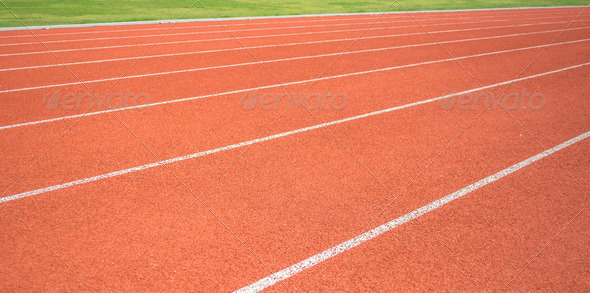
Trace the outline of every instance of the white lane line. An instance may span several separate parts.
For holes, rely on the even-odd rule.
[[[256,46],[219,49],[200,51],[190,51],[188,52],[152,55],[145,56],[141,59],[168,57],[212,53],[244,50],[277,47],[303,45],[345,41],[356,40],[356,38],[343,38],[341,39],[333,39],[314,41],[276,44],[264,45]],[[22,70],[43,68],[75,65],[90,64],[106,62],[110,62],[134,60],[140,57],[138,56],[134,56],[132,57],[128,57],[108,59],[85,61],[66,63],[62,64],[60,63],[44,65],[21,67],[0,69],[0,72],[5,71]],[[548,22],[544,23],[529,24],[517,25],[497,26],[476,28],[458,29],[433,31],[429,32],[430,34],[459,32],[507,28],[543,25],[568,23],[570,22]],[[383,38],[390,38],[404,36],[427,35],[427,32],[418,32],[416,33],[411,33],[393,34],[373,36],[363,37],[359,38],[358,40],[365,40]],[[572,28],[567,30],[572,30],[576,28]]]
[[[408,22],[415,23],[415,20],[409,19],[408,20],[388,21],[381,21],[376,23],[370,22],[353,23],[331,24],[309,25],[296,26],[280,27],[262,28],[240,29],[230,30],[230,32],[240,32],[257,31],[291,29],[327,27],[345,26],[364,25],[371,24],[375,25]],[[161,37],[161,34],[154,34],[150,35],[137,35],[133,36],[103,37],[95,38],[77,39],[55,40],[41,41],[45,44],[58,43],[68,43],[90,41],[110,40],[121,39],[145,38],[154,37]],[[214,31],[204,31],[175,33],[167,33],[165,37],[184,35],[192,35],[222,33],[229,34],[228,30],[218,30]],[[33,41],[35,42],[11,43],[0,44],[0,47],[27,45],[40,45],[40,41]],[[449,18],[433,19],[432,21],[456,19],[482,19],[477,17],[466,17],[464,18]],[[562,16],[558,16],[554,17],[531,18],[532,20],[539,19],[545,19],[566,18]],[[489,20],[489,22],[502,22],[509,21],[514,22],[514,19],[508,19],[506,20]],[[439,24],[429,24],[422,22],[423,25],[441,25]],[[517,20],[520,21],[521,17]]]
[[[82,179],[48,187],[0,198],[0,203],[7,202],[28,197],[58,190],[100,180],[118,176],[134,172],[164,165],[171,164],[200,157],[216,153],[276,139],[325,127],[374,116],[412,107],[437,101],[452,97],[459,96],[500,86],[557,73],[590,65],[590,62],[542,73],[489,85],[447,95],[381,110],[316,125],[248,141],[192,154],[161,161],[140,166]]]
[[[229,32],[259,31],[264,30],[296,29],[303,28],[328,27],[362,25],[371,24],[374,22],[364,22],[362,23],[355,23],[333,24],[312,25],[304,26],[277,27],[269,28],[240,29],[227,31],[229,30],[206,31],[175,33],[168,33],[164,36],[168,37],[170,36],[189,35],[207,34],[220,33],[229,34]],[[115,39],[143,38],[154,37],[161,37],[163,34],[154,34],[150,35],[129,36],[111,37],[91,38],[83,39],[63,40],[47,41],[43,41],[44,44],[57,43],[67,43],[87,41],[112,40]],[[23,45],[28,45],[35,44],[39,45],[42,43],[38,42],[12,43],[0,44],[0,47]],[[416,22],[409,20],[402,21],[398,21],[382,22],[378,24],[387,24],[401,22]],[[562,17],[554,17],[558,19]]]
[[[531,16],[546,16],[548,17],[561,16],[565,17],[577,15],[573,12],[561,12],[557,13],[536,13],[516,14],[494,15],[487,15],[466,17],[432,18],[425,18],[417,19],[420,21],[443,20],[462,19],[494,18]],[[156,28],[129,29],[117,30],[91,31],[59,33],[37,34],[37,37],[71,35],[92,34],[125,32],[163,30],[161,31],[167,30],[167,27],[160,27]],[[298,23],[342,21],[346,21],[350,23],[351,19],[349,18],[344,18],[340,19],[311,19],[294,21],[276,22],[247,23],[233,24],[234,23],[225,24],[226,27],[241,26],[272,25],[294,23]],[[353,18],[352,21],[363,20],[382,20],[409,21],[413,19],[407,15],[404,19],[397,17],[375,17],[367,17]],[[172,30],[193,29],[212,27],[223,28],[220,24],[214,24],[212,25],[190,26],[177,26],[172,28]],[[34,38],[35,36],[31,34],[24,35],[16,35],[0,36],[0,39],[9,38],[21,38],[25,37]]]
[[[285,83],[238,90],[199,96],[171,100],[135,106],[125,107],[107,110],[93,112],[89,112],[85,114],[79,114],[29,122],[0,126],[0,130],[36,125],[37,124],[48,123],[94,115],[106,114],[110,112],[114,112],[145,108],[201,99],[248,92],[306,83],[339,78],[379,72],[419,66],[453,61],[458,60],[501,54],[546,47],[548,44],[543,45],[492,52],[446,59],[436,60],[384,68],[366,71],[350,73],[313,79]],[[581,42],[590,41],[590,39],[579,40],[560,43],[554,43],[550,45],[554,46]]]
[[[98,31],[89,31],[77,33],[78,32],[44,34],[37,34],[38,37],[66,35],[92,34],[105,33],[131,32],[134,31],[145,31],[160,30],[164,31],[169,27],[160,27],[158,28],[130,29],[120,30]],[[350,21],[350,19],[307,19],[309,20],[290,21],[277,23],[280,24],[291,23],[327,22],[332,21]],[[212,25],[196,26],[174,27],[170,30],[190,29],[212,27],[222,28],[224,27],[218,24],[214,24]],[[276,22],[267,22],[263,23],[253,23],[231,24],[226,24],[225,27],[252,25],[252,26],[257,25],[277,24]],[[407,21],[413,19],[408,16],[407,19],[393,18],[380,18],[383,20]],[[4,38],[19,37],[36,37],[33,35],[16,35],[14,36],[0,36],[0,39]],[[373,17],[361,18],[356,18],[353,20],[378,20],[377,16]],[[556,13],[558,14],[548,16],[563,15],[564,17],[573,16],[577,14],[567,13]],[[422,20],[443,20],[443,18],[429,18],[427,19],[419,19]],[[546,14],[527,14],[524,16],[540,16]],[[447,19],[463,19],[467,17],[458,17],[456,18],[444,18]],[[481,18],[493,18],[493,16],[488,16],[486,17],[478,17]],[[520,16],[516,14],[506,16]]]
[[[279,282],[295,275],[318,264],[345,252],[402,225],[439,208],[489,184],[494,182],[536,162],[552,154],[590,137],[590,131],[589,131],[552,148],[522,161],[450,194],[444,197],[434,201],[400,217],[339,244],[321,252],[291,266],[238,290],[234,291],[238,293],[253,292],[259,292]]]
[[[112,33],[125,32],[144,31],[148,31],[159,30],[164,31],[168,29],[168,27],[160,27],[156,28],[130,29],[117,30],[95,31],[74,32],[62,33],[41,34],[37,34],[38,37],[52,36],[71,35],[89,34]],[[278,24],[288,23],[300,23],[319,22],[342,21],[347,21],[347,19],[314,19],[312,20],[303,20],[295,21],[281,22]],[[212,24],[214,25],[192,26],[185,26],[181,27],[177,26],[171,28],[171,30],[191,29],[212,27],[223,28],[220,24]],[[237,26],[251,26],[258,25],[277,24],[276,22],[266,22],[262,23],[253,23],[231,24],[225,24],[226,27]],[[28,34],[26,35],[4,36],[0,36],[0,39],[4,38],[23,37],[36,37],[33,35]],[[376,20],[378,17],[367,18],[357,18],[353,20]],[[567,16],[575,16],[575,14],[569,13],[563,13],[564,17]],[[387,18],[385,20],[389,19],[398,20],[402,20],[398,18]],[[534,13],[530,15],[536,16]],[[543,15],[542,13],[537,15]],[[555,15],[561,15],[560,13]],[[408,20],[412,20],[409,17]],[[456,18],[459,19],[464,19],[462,18]]]
[[[328,31],[306,32],[268,35],[262,35],[238,37],[239,40],[247,39],[268,38],[292,36],[309,35],[361,31],[368,31],[387,30],[405,28],[421,28],[420,26],[414,25],[402,26],[356,29],[352,29]],[[106,49],[135,47],[146,46],[151,46],[155,44],[151,43],[141,43],[139,44],[116,45],[108,46],[89,47],[79,48],[63,49],[39,51],[23,52],[10,53],[0,54],[0,57],[25,55],[44,54],[63,52],[68,52]],[[203,39],[163,42],[159,42],[155,45],[163,45],[180,44],[206,42],[219,41],[236,41],[236,38],[232,37],[227,37],[223,38]],[[439,26],[456,25],[471,24],[495,22],[495,21],[464,22],[454,23],[436,24],[428,25],[431,26]],[[540,25],[537,23],[531,23],[533,24],[516,25],[512,25],[512,27],[533,26]],[[590,20],[576,20],[575,23],[590,21]],[[561,21],[553,23],[569,23],[572,21]],[[531,20],[536,20],[534,19],[526,19],[526,21]],[[542,20],[547,18],[538,18]]]
[[[324,57],[344,55],[383,51],[407,48],[427,46],[432,46],[440,44],[444,44],[475,41],[520,36],[541,34],[545,33],[560,32],[564,30],[551,30],[547,31],[533,32],[525,33],[504,35],[465,39],[439,42],[422,43],[380,48],[342,52],[305,56],[277,59],[256,62],[250,62],[224,65],[207,67],[194,68],[179,70],[136,75],[132,75],[121,77],[117,77],[83,81],[31,87],[4,90],[0,90],[0,94],[7,93],[58,87],[74,85],[97,83],[107,81],[131,79],[165,75],[185,73],[235,67],[244,66],[281,62],[318,58]],[[567,31],[575,30],[590,29],[590,27],[568,29]],[[588,39],[577,40],[571,42],[578,42],[585,41]]]
[[[34,26],[24,27],[6,27],[0,28],[0,32],[6,32],[30,30],[45,30],[68,29],[72,28],[76,29],[85,28],[99,28],[107,26],[114,27],[121,27],[125,26],[132,27],[142,25],[152,25],[178,23],[217,23],[220,21],[229,25],[241,21],[251,21],[268,20],[281,21],[287,19],[301,19],[326,18],[335,19],[335,17],[340,17],[375,16],[383,14],[388,16],[391,15],[407,15],[406,11],[394,11],[390,12],[341,13],[329,14],[310,14],[271,16],[242,17],[216,18],[169,20],[135,21],[122,22],[100,23],[60,25]],[[415,16],[422,15],[443,15],[447,14],[468,15],[492,15],[501,16],[505,12],[501,10],[522,11],[524,15],[526,11],[558,10],[558,8],[564,8],[558,11],[570,11],[574,12],[578,9],[582,9],[586,6],[568,6],[566,7],[555,6],[551,7],[528,7],[506,8],[473,9],[447,10],[433,10],[411,11]],[[482,14],[478,12],[496,12],[493,14]],[[340,20],[345,20],[348,18],[343,18]]]

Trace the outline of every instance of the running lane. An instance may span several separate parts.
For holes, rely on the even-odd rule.
[[[119,80],[114,78],[78,85],[76,81],[69,83],[53,83],[31,84],[29,78],[14,76],[16,85],[22,80],[25,84],[0,93],[5,98],[2,103],[4,127],[14,124],[30,122],[84,113],[91,104],[90,94],[101,95],[112,87],[103,99],[111,107],[119,108],[124,106],[117,97],[111,98],[116,94],[135,97],[142,93],[149,96],[149,102],[145,97],[136,103],[153,103],[253,88],[312,79],[316,77],[333,62],[338,59],[337,63],[326,72],[326,76],[351,73],[385,67],[431,61],[498,51],[540,46],[549,44],[559,36],[559,43],[582,41],[578,45],[581,49],[585,49],[584,40],[590,36],[587,28],[564,31],[554,30],[547,33],[518,35],[510,34],[506,37],[458,39],[442,40],[422,39],[420,43],[402,43],[398,40],[389,47],[378,47],[383,45],[374,40],[369,43],[354,44],[349,53],[341,56],[337,53],[319,54],[304,58],[307,52],[305,46],[292,53],[300,58],[290,59],[270,59],[282,61],[272,62],[265,62],[263,67],[250,55],[245,53],[240,58],[246,59],[238,66],[223,65],[202,70],[183,71],[169,74],[131,75],[136,77]],[[76,95],[79,99],[60,108],[61,99],[68,94]],[[203,66],[214,65],[205,61],[191,61]],[[104,105],[98,104],[91,112],[104,109]],[[445,50],[451,50],[453,54],[449,55]],[[222,57],[225,55],[215,55],[211,57]],[[267,52],[254,52],[261,55]],[[56,105],[52,103],[57,96]],[[126,106],[135,101],[131,99]],[[440,45],[446,46],[444,50]],[[34,87],[21,87],[30,85]]]
[[[2,90],[15,90],[32,87],[57,85],[67,83],[90,82],[105,79],[114,80],[122,76],[135,76],[147,74],[170,74],[177,71],[195,70],[204,68],[256,62],[288,59],[329,54],[336,56],[345,50],[349,51],[366,50],[390,47],[425,44],[433,44],[432,36],[443,42],[449,42],[473,39],[490,40],[503,37],[517,39],[521,36],[525,37],[546,36],[552,39],[567,27],[570,22],[543,22],[525,26],[488,26],[481,28],[476,28],[433,30],[426,32],[422,30],[412,33],[383,34],[372,36],[364,36],[357,40],[358,35],[350,36],[340,39],[328,39],[306,42],[294,42],[287,40],[275,40],[273,44],[260,45],[256,44],[245,50],[241,45],[233,48],[196,51],[190,54],[176,53],[157,55],[161,57],[135,59],[131,58],[105,59],[101,61],[66,63],[67,68],[63,66],[54,66],[48,67],[44,65],[31,68],[16,68],[0,71],[0,77],[10,82],[10,86],[5,86]],[[585,30],[590,26],[590,22],[578,21],[569,26],[568,30],[575,31]]]
[[[496,292],[508,286],[507,291],[567,290],[585,291],[589,284],[583,281],[572,284],[572,280],[585,280],[589,275],[581,269],[580,264],[588,262],[586,240],[588,217],[582,214],[556,240],[545,253],[562,257],[550,259],[546,255],[534,260],[536,254],[590,202],[590,196],[584,182],[588,181],[588,172],[581,170],[589,154],[589,143],[587,139],[537,163],[433,212],[414,222],[408,224],[345,254],[326,270],[327,264],[319,265],[287,282],[293,290],[303,290],[354,291],[367,286],[378,291],[388,288],[453,291],[459,292],[488,290]],[[395,204],[402,204],[407,211],[411,211],[442,197],[519,161],[523,151],[533,155],[587,131],[590,118],[586,113],[590,105],[587,100],[580,98],[588,94],[588,89],[570,89],[567,85],[579,78],[588,78],[588,69],[558,76],[540,83],[532,80],[513,85],[511,90],[516,92],[529,91],[543,93],[547,100],[545,107],[537,111],[519,109],[506,112],[500,109],[490,110],[479,118],[417,178],[410,178],[411,186],[400,190],[391,188],[395,195],[401,194]],[[355,135],[341,140],[369,170],[377,170],[397,163],[394,157],[384,153],[386,143],[379,142],[355,148],[355,142],[363,140],[364,135]],[[377,171],[376,176],[387,186],[398,176]],[[452,111],[476,113],[484,109],[481,102],[474,108],[468,107],[460,110],[456,104]],[[384,213],[381,217],[388,219],[399,217],[395,209],[390,214]],[[533,258],[535,265],[519,273]],[[542,274],[550,279],[538,278],[534,274]],[[495,95],[502,90],[492,90]]]
[[[203,199],[215,216],[206,208],[197,205],[159,242],[122,278],[117,290],[128,288],[155,291],[169,290],[184,291],[198,288],[232,290],[268,275],[267,268],[276,271],[355,235],[391,202],[390,195],[325,131],[320,130],[254,146]],[[162,230],[166,228],[160,222],[171,222],[192,200],[163,167],[144,171],[134,176],[85,185],[52,193],[50,197],[35,197],[7,203],[30,225],[37,228],[40,235],[92,288],[104,288],[137,257],[156,235],[146,235],[145,227]],[[374,173],[393,193],[404,187],[474,116],[474,112],[442,110],[437,103],[389,115],[331,128],[334,134],[370,170],[376,170],[365,157],[382,162],[398,187],[390,186],[378,171]],[[505,158],[504,164],[509,164],[537,151],[539,147],[531,140],[525,141],[511,128],[516,125],[502,111],[494,111],[473,128],[468,137],[449,154],[486,159],[484,168],[471,168],[477,163],[466,160],[451,160],[458,175],[447,184],[423,183],[438,189],[458,189],[456,182],[469,182],[472,178],[503,167],[497,157]],[[204,174],[228,166],[237,152],[189,161],[170,168],[186,182],[200,181],[208,177]],[[387,218],[404,215],[404,208],[392,206],[388,209]],[[580,99],[570,98],[562,102],[584,111],[575,101]],[[500,140],[489,134],[499,132],[506,134],[512,140]],[[232,234],[236,234],[250,248],[245,250]],[[568,78],[581,76],[582,70],[564,76]],[[212,219],[219,216],[231,231],[224,230],[226,226]],[[580,117],[573,113],[566,122],[574,121]],[[421,193],[423,201],[429,198],[433,193]],[[549,79],[542,79],[535,84],[548,84]],[[413,160],[394,160],[412,155]],[[386,152],[389,156],[379,156],[375,151]],[[538,116],[535,122],[549,123]],[[73,245],[73,239],[87,239]],[[469,285],[469,280],[455,283]],[[69,289],[74,285],[63,280]],[[33,285],[36,277],[29,276]],[[446,174],[432,171],[439,176]],[[102,190],[100,197],[95,191]]]
[[[14,67],[20,67],[28,65],[59,64],[59,60],[68,63],[76,61],[95,60],[99,57],[106,59],[142,56],[145,51],[152,46],[155,42],[139,42],[135,44],[120,45],[118,41],[115,45],[99,46],[92,45],[85,48],[56,50],[49,53],[45,47],[39,51],[31,51],[20,53],[15,53],[14,48],[7,51],[0,58],[5,66]],[[240,38],[241,43],[249,46],[258,45],[323,40],[327,38],[356,38],[369,27],[371,23],[367,23],[360,28],[353,29],[336,27],[332,28],[326,27],[321,30],[314,32],[299,33],[287,32],[282,33],[278,31],[265,34],[259,32]],[[215,38],[209,34],[198,39],[193,36],[183,36],[187,39],[168,42],[160,40],[153,48],[149,49],[147,56],[173,52],[186,52],[203,50],[237,48],[241,47],[232,36],[219,37]],[[440,30],[447,28],[458,28],[462,27],[474,29],[480,29],[491,26],[527,26],[533,23],[552,22],[559,22],[568,23],[575,18],[575,14],[568,17],[522,17],[508,23],[488,20],[461,20],[454,22],[437,21],[436,23],[426,22],[421,25]],[[407,25],[403,26],[391,24],[389,28],[385,27],[369,29],[362,35],[367,37],[380,34],[384,32],[395,33],[410,33],[414,31],[420,31],[420,27],[415,21]],[[15,60],[14,56],[30,56],[25,60]],[[588,18],[584,13],[578,19],[583,20]]]
[[[196,151],[212,149],[253,139],[277,118],[287,105],[283,101],[279,107],[268,109],[260,105],[251,110],[244,109],[245,94],[252,96],[252,91],[197,100],[119,112],[84,117],[58,145],[11,190],[12,194],[119,170],[156,161],[182,156]],[[340,119],[447,94],[463,90],[480,87],[458,64],[450,60],[445,62],[391,70],[319,81],[308,93],[323,93],[327,91],[333,95],[341,93],[348,96],[348,106],[340,111],[315,110],[317,117],[324,122]],[[6,153],[3,186],[7,187],[24,173],[54,141],[58,139],[76,119],[20,127],[2,130],[7,134],[3,143]],[[582,43],[554,46],[547,53],[545,65],[529,73],[536,74],[578,64],[583,60],[586,46]],[[513,79],[519,73],[515,68],[524,68],[527,64],[522,60],[531,60],[542,51],[542,47],[537,49],[504,53],[504,61],[510,60],[502,70],[508,74],[491,79],[480,81],[486,85]],[[281,119],[274,129],[287,131],[310,125],[310,121],[301,118],[302,108],[287,112],[285,120]],[[378,62],[373,56],[367,56],[371,59],[355,59],[358,63],[348,64],[345,58],[333,68],[349,74],[354,66],[365,66]],[[476,65],[486,71],[497,62],[493,55],[473,58]],[[299,96],[312,82],[287,86],[289,91]],[[259,91],[260,97],[272,93],[278,96],[289,92],[281,87]],[[223,121],[238,121],[233,127],[227,127]],[[136,135],[149,148],[149,152],[137,141]],[[441,60],[447,54],[438,47]],[[417,57],[402,54],[410,62]],[[367,89],[376,84],[383,84],[380,88]],[[384,84],[384,80],[398,80],[394,83]],[[360,67],[354,71],[376,69]],[[342,72],[336,71],[325,74],[329,76]],[[562,54],[567,49],[571,54]],[[435,77],[430,72],[439,72]],[[490,50],[484,43],[483,49]],[[195,138],[194,133],[202,134]],[[471,70],[475,76],[478,71]],[[411,52],[420,55],[420,51]]]
[[[179,23],[173,26],[169,24],[161,25],[111,26],[102,27],[70,29],[61,29],[3,32],[0,38],[0,44],[10,44],[37,41],[50,41],[73,40],[84,38],[119,37],[127,37],[142,36],[159,33],[161,34],[167,31],[171,33],[179,33],[199,31],[207,32],[224,29],[237,30],[250,30],[281,29],[286,27],[315,25],[320,26],[327,26],[362,22],[389,21],[402,22],[415,19],[420,21],[439,20],[480,19],[500,19],[508,17],[549,17],[561,15],[575,15],[581,12],[582,8],[546,11],[531,10],[519,13],[512,11],[500,14],[461,15],[457,14],[415,14],[411,15],[407,14],[384,15],[348,16],[343,18],[333,17],[310,18],[274,19],[257,21],[253,20],[247,21],[218,22],[212,21],[207,22]]]
[[[200,23],[196,22],[187,24],[179,23],[173,26],[169,24],[161,25],[146,25],[80,28],[20,31],[2,32],[0,36],[0,46],[10,46],[21,43],[36,43],[40,41],[49,43],[67,41],[77,41],[85,39],[100,39],[110,37],[115,39],[138,38],[169,32],[166,34],[207,33],[230,30],[235,32],[265,30],[278,30],[289,28],[344,26],[356,23],[400,23],[417,20],[426,22],[439,20],[443,21],[487,19],[491,20],[502,21],[507,18],[542,17],[571,16],[579,14],[582,8],[558,11],[533,11],[518,13],[512,11],[507,13],[492,15],[456,15],[416,14],[379,15],[359,16],[355,17],[349,16],[343,19],[324,17],[320,19],[306,18],[299,18],[295,20],[285,20],[275,19],[259,22],[252,21],[223,23],[212,21]]]

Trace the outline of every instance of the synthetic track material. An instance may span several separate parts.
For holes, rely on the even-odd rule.
[[[334,16],[185,23],[177,23],[157,45],[147,50],[173,24],[153,24],[0,32],[0,119],[1,173],[0,222],[5,231],[0,241],[5,253],[0,263],[2,291],[126,291],[175,292],[200,291],[467,291],[590,291],[588,240],[590,189],[589,99],[589,15],[582,6],[570,8]],[[107,109],[102,105],[68,108],[63,100],[67,95],[129,93],[147,93],[150,104]],[[271,95],[303,97],[318,93],[345,94],[347,103],[343,109],[288,106],[289,98],[266,110],[263,97]],[[509,94],[542,94],[544,104],[535,110],[526,102],[516,106],[503,98]],[[499,106],[484,98],[490,94],[506,103]]]

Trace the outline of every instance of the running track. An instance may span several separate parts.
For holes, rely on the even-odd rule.
[[[69,292],[175,292],[260,291],[283,292],[442,291],[590,292],[590,99],[590,13],[582,7],[566,8],[336,16],[15,31],[0,32],[1,228],[0,284],[2,291]],[[543,94],[543,107],[536,110],[507,103],[485,109],[485,100],[460,106],[458,97],[485,95],[499,97],[521,92]],[[262,97],[291,95],[300,97],[328,93],[347,97],[344,109],[289,106],[287,97],[270,109]],[[104,97],[127,93],[147,95],[147,103],[113,104],[113,98],[70,100],[88,93]]]

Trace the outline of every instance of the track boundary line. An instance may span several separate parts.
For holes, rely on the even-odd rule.
[[[271,30],[286,30],[308,28],[333,27],[361,25],[372,24],[372,22],[360,22],[358,23],[349,23],[327,24],[291,26],[285,27],[256,28],[240,29],[231,30],[231,32],[245,32]],[[124,36],[110,37],[104,37],[81,39],[51,40],[42,42],[46,44],[61,43],[84,42],[106,40],[124,39],[143,38],[157,37],[161,35],[158,34],[153,34],[149,35]],[[201,31],[174,33],[168,34],[165,36],[177,36],[222,33],[227,33],[227,30],[218,30],[214,31]],[[25,42],[21,43],[0,43],[0,47],[31,45],[39,45],[39,42]],[[463,17],[459,18],[446,18],[426,20],[429,21],[449,20],[458,19],[483,19],[480,17]],[[410,18],[409,20],[400,20],[379,22],[378,24],[388,24],[408,22],[414,23]],[[531,18],[525,18],[530,20],[545,19],[566,18],[570,15],[566,15],[562,16],[558,16]],[[490,22],[508,22],[518,20],[519,22],[521,18],[517,19],[497,19],[487,20]],[[439,25],[437,23],[428,25]]]
[[[163,30],[163,28],[143,28],[139,29],[110,30],[98,31],[88,31],[78,32],[56,33],[42,34],[39,36],[65,36],[70,35],[93,34],[107,33],[130,32],[134,32]],[[572,13],[570,12],[566,13],[558,13],[552,14],[540,13],[510,14],[502,15],[502,17],[525,16],[539,16],[546,15],[551,17],[558,15],[567,15]],[[215,27],[221,27],[218,25],[205,25],[201,26],[186,26],[173,28],[172,30],[191,29]],[[267,25],[276,24],[276,22],[263,22],[259,23],[243,23],[231,24],[231,26],[242,26]],[[0,36],[0,39],[33,37],[34,36],[26,34],[28,35],[10,35]],[[313,22],[345,21],[350,19],[343,18],[341,19],[314,19]],[[281,22],[278,24],[301,23],[307,23],[311,20],[300,20],[298,21],[289,21]],[[493,18],[498,16],[492,15],[483,15],[485,16],[473,17],[471,18]],[[373,20],[376,18],[354,18],[354,20]],[[441,20],[444,18],[426,18],[423,20]],[[402,18],[382,18],[385,20],[399,20]],[[469,17],[458,17],[456,18],[448,18],[451,19],[464,19]]]
[[[245,32],[252,31],[275,30],[285,30],[305,28],[310,28],[346,26],[361,25],[371,24],[373,22],[362,22],[358,23],[329,24],[302,26],[276,27],[264,28],[242,29],[231,30],[231,32]],[[101,40],[123,39],[142,38],[155,37],[159,35],[154,35],[123,36],[115,37],[106,37],[82,39],[55,40],[51,41],[46,41],[43,43],[58,43],[79,42],[83,42]],[[223,33],[227,33],[227,30],[217,30],[215,31],[204,31],[186,32],[169,34],[166,36],[174,36],[195,35],[204,34]],[[37,42],[28,42],[24,43],[6,43],[0,44],[0,47],[15,46],[36,44],[40,44]],[[379,24],[390,24],[402,22],[413,22],[410,20],[403,20],[399,21],[390,21],[382,22]],[[514,21],[512,20],[496,20],[497,22],[504,21]],[[558,16],[549,18],[563,18]],[[535,19],[548,19],[546,18],[532,18]],[[466,18],[469,19],[480,19],[478,18]],[[435,19],[438,20],[447,20],[445,19]],[[466,19],[464,18],[456,18],[459,19]]]
[[[171,57],[187,55],[213,53],[252,49],[268,48],[288,46],[306,45],[313,44],[335,42],[341,42],[353,40],[356,38],[343,38],[341,39],[329,39],[325,40],[301,42],[276,44],[252,46],[244,48],[245,47],[239,47],[223,49],[218,49],[199,51],[192,51],[175,53],[145,56],[144,58],[150,58]],[[43,68],[63,66],[64,65],[76,65],[109,62],[116,62],[120,61],[133,60],[140,56],[133,56],[131,57],[127,57],[107,59],[73,62],[31,66],[0,69],[0,72],[6,71],[23,70]],[[532,24],[519,25],[497,26],[477,28],[460,29],[433,31],[430,33],[448,33],[470,31],[496,29],[518,27],[567,23],[567,21],[562,22],[550,22],[531,25]],[[390,38],[406,36],[423,35],[429,34],[425,32],[416,32],[414,33],[392,34],[363,37],[359,40],[368,40],[382,38]],[[572,28],[571,31],[578,28]],[[536,31],[540,33],[545,31]]]
[[[233,292],[258,292],[288,278],[293,276],[322,262],[345,252],[385,233],[435,210],[463,197],[468,194],[520,170],[536,162],[587,138],[590,137],[590,130],[578,136],[513,165],[441,198],[386,223],[310,257],[267,277]]]
[[[48,187],[0,198],[0,203],[3,203],[36,195],[71,187],[122,175],[156,167],[166,165],[225,151],[280,138],[309,131],[360,119],[374,116],[433,102],[478,91],[518,82],[528,80],[590,65],[590,62],[588,62],[538,74],[502,82],[482,87],[475,88],[451,94],[389,108],[371,112],[346,118],[302,128],[239,143],[213,149],[192,154],[143,165],[135,167],[86,178]]]
[[[259,90],[274,88],[288,85],[292,85],[332,79],[387,71],[406,68],[440,63],[472,58],[508,53],[527,50],[538,48],[546,46],[546,44],[543,45],[485,53],[445,59],[436,60],[377,69],[366,71],[357,72],[306,80],[290,82],[244,89],[198,96],[171,100],[142,105],[103,110],[103,111],[88,112],[83,114],[79,114],[21,123],[0,126],[0,130],[29,126],[38,124],[54,122],[86,116],[91,116],[114,112],[145,108],[175,103],[184,102],[219,96],[242,93]],[[590,39],[579,40],[561,43],[555,43],[552,45],[566,45],[570,43],[576,43],[590,41]]]
[[[120,30],[88,31],[78,32],[58,33],[42,34],[42,36],[56,36],[82,34],[90,34],[109,33],[126,32],[147,31],[158,30],[162,30],[162,28],[156,28],[126,29]],[[262,22],[258,23],[239,23],[231,24],[231,26],[240,26],[267,25],[276,24],[276,22]],[[222,27],[215,23],[214,25],[190,26],[186,26],[174,28],[173,30],[200,28],[217,27]],[[312,21],[317,22],[342,21],[346,21],[346,18],[342,18],[340,19],[315,19]],[[7,35],[3,36],[0,36],[0,39],[11,38],[31,37],[31,35]],[[280,22],[280,24],[291,23],[305,23],[310,21],[308,20],[301,20],[297,21],[290,21]],[[370,20],[375,18],[355,18],[355,20]],[[526,15],[545,15],[543,14],[531,13]],[[514,14],[510,14],[509,16],[514,16]],[[393,19],[400,19],[398,18],[390,18]],[[430,19],[436,19],[434,18],[427,18]]]
[[[43,54],[59,52],[69,52],[86,51],[119,48],[125,48],[147,46],[153,45],[150,43],[141,43],[139,44],[115,45],[111,46],[89,47],[80,48],[60,49],[44,51],[17,52],[0,54],[0,57]],[[364,29],[348,29],[346,30],[325,31],[311,32],[306,32],[282,34],[253,36],[248,36],[237,38],[240,40],[246,39],[267,38],[282,37],[306,35],[322,34],[346,32],[364,31]],[[233,37],[225,37],[227,38],[206,39],[175,41],[157,43],[157,45],[163,45],[180,44],[219,41],[231,41],[237,39]],[[384,27],[370,28],[369,30],[377,31],[378,30],[392,29],[409,28],[420,28],[420,26],[401,26],[397,27]],[[482,21],[480,22],[468,22],[456,23],[436,24],[430,25],[433,26],[456,25],[492,22],[494,21]],[[540,24],[534,23],[527,23],[529,24],[513,25],[505,26],[507,27],[514,27],[535,26]],[[552,23],[570,23],[567,21],[560,21]],[[528,20],[547,19],[545,18],[536,18],[534,19],[525,19]],[[586,22],[590,20],[580,20],[577,22]],[[475,30],[479,28],[471,28]]]
[[[563,28],[558,30],[552,30],[524,33],[504,35],[500,35],[485,37],[454,40],[439,42],[435,42],[412,44],[389,47],[377,48],[352,51],[348,51],[344,53],[339,52],[315,55],[302,56],[287,58],[265,60],[257,62],[253,62],[239,63],[215,66],[192,68],[180,70],[168,71],[118,77],[81,81],[86,84],[110,81],[120,79],[124,80],[129,79],[149,77],[164,75],[176,74],[193,72],[252,65],[257,65],[261,63],[271,63],[293,61],[307,59],[319,58],[344,54],[344,55],[383,51],[417,47],[429,46],[441,44],[447,44],[485,40],[509,37],[524,36],[548,33],[557,32],[562,32]],[[4,90],[0,90],[0,94],[6,93],[42,89],[66,86],[79,85],[81,82],[64,83],[49,85],[12,89]],[[569,44],[586,41],[590,39],[580,39],[571,41],[563,42]],[[567,31],[581,30],[590,29],[590,26],[577,28],[567,29]]]
[[[220,19],[210,18],[205,19],[170,20],[137,21],[125,22],[90,23],[86,24],[55,25],[37,26],[29,26],[30,30],[40,30],[49,29],[70,28],[92,27],[111,26],[141,25],[148,24],[165,24],[175,22],[181,23],[198,22],[211,22],[220,21]],[[246,20],[269,19],[273,19],[317,17],[367,15],[377,15],[382,14],[379,12],[369,12],[365,13],[347,13],[325,14],[288,15],[274,16],[259,16],[243,17],[223,18],[221,21],[239,21]],[[412,13],[439,13],[462,12],[487,11],[525,10],[530,10],[541,9],[545,10],[556,9],[569,9],[582,8],[586,6],[552,6],[550,7],[524,7],[502,8],[467,9],[445,10],[430,10],[412,11]],[[27,30],[24,27],[2,27],[0,31],[12,31]],[[403,11],[394,11],[385,13],[386,14],[403,14],[407,12]]]

